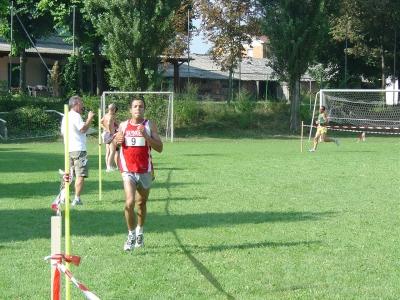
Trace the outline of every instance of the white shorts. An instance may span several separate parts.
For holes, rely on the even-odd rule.
[[[149,189],[151,185],[152,181],[152,171],[145,173],[125,172],[120,173],[122,174],[123,181],[130,180],[135,182],[137,186],[137,187],[141,187],[144,189]]]

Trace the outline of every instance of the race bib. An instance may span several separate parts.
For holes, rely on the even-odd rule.
[[[138,147],[141,146],[145,146],[145,138],[143,137],[125,137],[125,145],[128,146]]]

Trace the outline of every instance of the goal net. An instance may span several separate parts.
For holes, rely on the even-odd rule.
[[[107,112],[108,104],[114,103],[118,107],[118,112],[116,116],[116,120],[118,124],[132,117],[129,108],[131,100],[135,97],[143,98],[146,104],[145,118],[154,122],[158,128],[160,136],[163,140],[173,142],[173,108],[174,96],[173,92],[142,92],[138,91],[134,92],[114,92],[108,91],[102,93],[101,100],[101,110],[103,117]]]
[[[330,123],[332,122],[340,124],[359,126],[382,126],[399,127],[400,123],[400,119],[399,90],[390,90],[356,89],[352,90],[346,89],[323,89],[319,91],[320,106],[326,106],[326,114]],[[318,109],[315,100],[314,109],[314,114]]]
[[[54,110],[44,110],[39,108],[35,108],[21,108],[11,112],[0,112],[0,140],[12,140],[56,136],[60,136],[60,127],[63,114]]]

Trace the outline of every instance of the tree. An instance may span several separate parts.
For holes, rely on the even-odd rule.
[[[332,27],[332,38],[338,42],[342,42],[347,38],[349,45],[346,50],[349,56],[355,60],[362,62],[362,68],[359,72],[359,77],[373,81],[380,81],[381,88],[384,89],[386,84],[386,79],[389,75],[393,75],[395,71],[392,64],[388,64],[389,61],[394,63],[395,58],[396,40],[397,28],[400,23],[400,7],[395,1],[381,0],[368,0],[360,1],[340,0],[342,1],[330,0],[332,6],[337,5],[336,14],[332,14],[329,19]],[[376,76],[376,70],[380,70],[380,76]],[[352,69],[357,68],[357,65],[351,65]]]
[[[181,1],[177,0],[164,1],[160,0],[139,0],[135,1],[121,0],[86,0],[92,21],[96,26],[97,32],[105,37],[104,49],[111,65],[107,71],[110,79],[110,85],[121,90],[155,90],[161,82],[162,76],[158,67],[160,56],[163,52],[174,39],[176,34],[173,21],[176,10],[180,7]]]
[[[199,0],[197,3],[197,9],[201,17],[201,29],[206,39],[213,43],[213,47],[210,53],[213,60],[220,66],[222,71],[229,71],[229,77],[228,105],[230,103],[232,87],[232,76],[234,71],[238,66],[244,54],[245,50],[243,44],[251,44],[253,37],[260,35],[259,24],[258,24],[254,7],[254,2],[249,0]]]
[[[20,55],[20,76],[19,89],[20,93],[26,93],[26,60],[25,49],[33,47],[36,43],[38,39],[51,37],[55,33],[53,21],[49,12],[40,10],[37,5],[39,1],[33,0],[20,0],[16,1],[13,1],[13,11],[14,17],[13,28],[12,55]],[[0,35],[6,38],[11,43],[11,23],[7,23],[3,22],[0,27]],[[8,20],[10,15],[10,11],[0,10],[0,18]]]
[[[73,69],[77,71],[77,81],[74,80],[76,86],[74,87],[68,84],[69,88],[73,88],[77,92],[83,89],[83,62],[90,63],[93,57],[95,61],[97,82],[97,95],[101,94],[103,90],[103,71],[101,61],[102,59],[99,53],[102,41],[102,36],[98,34],[89,16],[84,0],[40,0],[39,7],[44,11],[50,11],[55,21],[55,28],[62,29],[61,33],[68,33],[72,34],[64,39],[74,45],[73,54],[77,59],[73,58],[69,59],[68,73]],[[71,66],[72,62],[77,64],[76,68]]]
[[[176,31],[175,37],[168,46],[162,53],[167,57],[172,57],[176,58],[181,56],[185,51],[189,51],[189,47],[188,47],[190,39],[190,34],[194,29],[192,21],[195,16],[195,12],[193,8],[193,0],[183,0],[176,11],[173,18],[173,26]]]
[[[299,108],[300,110],[300,78],[314,61],[316,53],[320,47],[321,36],[327,33],[324,10],[324,0],[260,0],[262,12],[262,31],[270,40],[270,49],[272,54],[270,58],[270,65],[280,78],[288,82],[291,107],[291,112],[290,129],[297,131],[300,127]]]

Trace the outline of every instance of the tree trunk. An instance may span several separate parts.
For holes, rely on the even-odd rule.
[[[300,102],[300,78],[296,78],[293,83],[292,81],[290,84],[290,88],[289,92],[291,105],[291,113],[290,130],[294,131],[298,131],[300,128],[300,120],[299,116]]]
[[[232,96],[232,78],[233,72],[232,68],[229,68],[228,86],[228,95],[227,104],[230,105],[230,103]]]
[[[382,70],[381,79],[381,88],[384,89],[386,88],[386,77],[385,60],[385,50],[383,42],[383,37],[381,37],[381,66]]]
[[[75,46],[74,53],[78,58],[78,82],[79,88],[81,90],[76,92],[80,93],[80,91],[83,91],[83,63],[82,56],[79,50],[80,49],[81,41],[81,37],[79,27],[80,29],[80,24],[82,15],[78,12],[77,11],[77,15],[75,18],[75,28],[78,28],[78,30],[75,30],[74,35]]]
[[[26,88],[27,84],[26,83],[26,55],[25,50],[22,50],[20,53],[20,74],[19,89],[19,93],[22,94],[26,94]]]
[[[94,48],[93,46],[95,60],[96,72],[96,81],[97,83],[96,88],[96,92],[97,96],[103,95],[102,94],[104,89],[103,84],[103,72],[99,50],[99,44],[97,43],[95,43]]]

